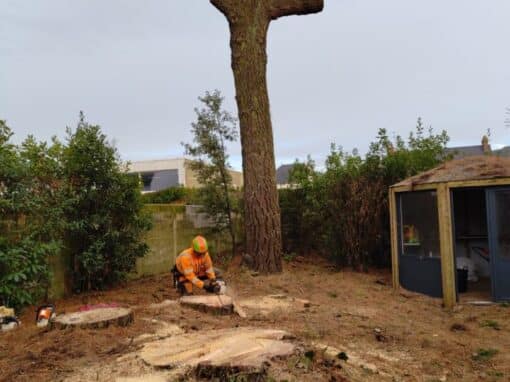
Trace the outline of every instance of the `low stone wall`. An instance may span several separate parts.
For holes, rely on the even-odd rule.
[[[231,243],[228,235],[212,235],[207,233],[211,223],[204,214],[200,213],[198,206],[179,206],[167,204],[149,204],[144,207],[153,215],[153,228],[147,233],[146,240],[150,250],[143,258],[138,259],[134,273],[128,277],[134,279],[168,272],[174,264],[176,256],[183,250],[189,247],[194,236],[201,234],[207,236],[211,254],[214,261],[214,253],[231,250]],[[68,289],[68,272],[66,268],[69,259],[65,254],[51,260],[52,276],[52,281],[49,293],[51,298],[61,298]]]

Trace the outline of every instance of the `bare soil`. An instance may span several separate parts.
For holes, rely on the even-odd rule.
[[[22,327],[13,331],[0,334],[0,381],[114,381],[120,377],[134,377],[143,375],[168,379],[172,371],[151,369],[140,360],[137,354],[142,345],[136,340],[141,335],[156,333],[161,323],[177,324],[187,332],[204,331],[241,326],[247,326],[285,330],[295,335],[299,351],[288,359],[272,361],[266,380],[326,381],[510,381],[510,307],[499,305],[481,307],[460,305],[452,312],[444,311],[439,300],[403,291],[392,291],[389,272],[373,271],[363,274],[346,271],[338,272],[324,263],[314,264],[302,260],[286,263],[283,274],[267,276],[254,276],[247,270],[225,272],[228,286],[234,289],[238,298],[283,294],[310,301],[312,306],[247,317],[211,315],[174,304],[150,307],[166,299],[176,299],[177,295],[172,288],[170,274],[129,282],[123,286],[106,292],[85,294],[56,302],[57,313],[77,311],[84,304],[115,303],[134,309],[134,322],[126,327],[112,326],[98,330],[73,328],[62,330],[38,329],[34,322],[35,308],[27,309],[21,317]],[[338,350],[346,360],[332,360],[316,349],[327,345]]]

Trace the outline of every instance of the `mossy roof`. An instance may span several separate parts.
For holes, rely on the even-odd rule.
[[[488,180],[500,178],[510,178],[510,158],[490,155],[484,156],[474,156],[448,161],[435,168],[406,179],[392,186],[393,187],[407,186],[412,187],[418,185],[441,183],[450,182],[480,180]]]

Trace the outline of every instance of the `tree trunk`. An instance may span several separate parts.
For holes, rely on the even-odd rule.
[[[280,272],[282,268],[281,256],[282,248],[280,211],[277,192],[273,137],[266,77],[267,56],[266,51],[268,26],[271,21],[285,15],[313,13],[322,10],[324,0],[211,0],[212,4],[225,15],[230,25],[232,61],[240,123],[243,164],[246,244],[246,252],[252,257],[255,270],[264,273]]]
[[[246,242],[246,252],[253,257],[255,269],[264,273],[281,271],[281,237],[280,214],[276,184],[274,149],[266,77],[266,39],[269,19],[254,8],[252,13],[244,16],[231,26],[232,67],[234,74],[241,131],[241,139],[243,159],[245,218]]]

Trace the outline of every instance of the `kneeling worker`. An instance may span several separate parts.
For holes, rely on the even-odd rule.
[[[174,278],[174,285],[181,294],[192,294],[194,286],[212,293],[218,293],[221,287],[216,281],[216,277],[211,258],[208,252],[208,245],[206,239],[201,236],[196,236],[192,242],[192,247],[185,250],[177,256],[175,267],[173,268]]]

